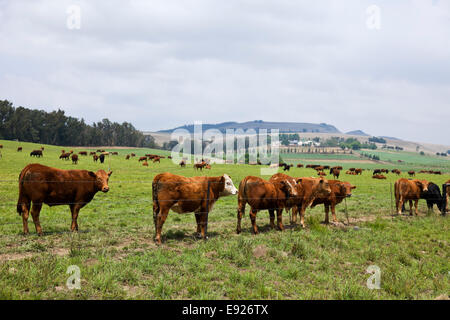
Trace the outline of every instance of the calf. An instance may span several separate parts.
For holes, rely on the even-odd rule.
[[[331,206],[331,213],[332,211],[333,222],[337,223],[338,222],[336,217],[335,210],[336,205],[342,202],[346,198],[352,196],[352,190],[357,187],[352,185],[348,182],[343,182],[336,180],[327,180],[330,186],[331,192],[328,196],[321,195],[317,196],[310,207],[313,208],[319,204],[324,204],[325,214],[325,219],[324,223],[329,224],[329,210]]]
[[[17,152],[20,152],[24,149],[22,147],[18,147]]]
[[[282,213],[283,209],[286,205],[286,199],[297,196],[297,190],[294,182],[284,179],[271,179],[271,181],[267,181],[261,178],[253,176],[247,176],[240,182],[238,198],[237,225],[237,230],[238,235],[241,231],[241,221],[245,211],[245,209],[247,202],[250,206],[250,217],[254,234],[258,234],[258,229],[256,223],[256,215],[259,210],[268,210],[270,217],[270,224],[273,229],[275,226],[274,221],[275,217],[274,213],[276,210],[277,216],[277,225],[280,231],[284,229],[282,222]]]
[[[297,213],[300,212],[300,225],[305,228],[304,218],[306,210],[313,202],[317,197],[327,197],[331,193],[331,189],[329,185],[328,180],[323,178],[311,178],[303,177],[301,178],[296,178],[297,184],[298,196],[299,200],[297,205],[293,207],[292,214],[292,219],[291,223],[295,225],[297,218]]]
[[[161,244],[161,235],[162,227],[170,210],[181,213],[195,212],[197,224],[197,233],[200,233],[203,239],[206,239],[206,227],[208,214],[219,197],[237,194],[237,190],[231,179],[227,174],[217,177],[184,177],[166,172],[158,175],[153,179],[152,187],[153,195],[153,213],[155,228],[155,241]]]
[[[76,154],[72,154],[71,159],[72,159],[72,163],[75,164],[77,164],[78,160],[78,155]]]
[[[412,201],[414,201],[415,211],[415,215],[419,214],[418,213],[418,201],[422,192],[428,191],[428,186],[429,182],[425,180],[419,180],[415,179],[413,180],[409,180],[404,178],[400,178],[395,182],[394,187],[395,197],[396,203],[396,207],[398,214],[402,214],[402,208],[405,201],[409,201],[410,209],[410,215],[413,215],[412,208]]]
[[[80,209],[90,202],[98,191],[109,192],[108,180],[112,172],[107,173],[102,170],[95,172],[84,170],[63,170],[49,167],[38,164],[28,164],[21,172],[19,176],[19,196],[17,206],[17,212],[22,216],[23,222],[23,233],[29,234],[28,223],[29,212],[31,206],[31,214],[38,234],[42,235],[42,230],[39,219],[39,215],[43,204],[51,206],[60,205],[69,205],[72,215],[72,220],[71,231],[78,231],[77,217]]]

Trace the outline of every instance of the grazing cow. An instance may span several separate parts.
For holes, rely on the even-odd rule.
[[[186,162],[183,160],[181,160],[179,164],[181,168],[182,167],[185,167],[186,166]]]
[[[88,154],[91,156],[96,155],[96,153],[97,152],[93,151]]]
[[[376,169],[373,171],[373,175],[380,174],[384,171],[381,171],[384,169]]]
[[[354,172],[355,172],[356,168],[349,168],[349,171]]]
[[[98,155],[94,154],[93,157],[93,161],[96,162],[98,161],[99,157]]]
[[[111,155],[118,155],[118,152],[112,152]]]
[[[160,163],[160,158],[161,157],[158,156],[154,157],[152,161],[154,162],[152,163],[156,163],[156,162]]]
[[[22,147],[18,147],[17,152],[21,152],[23,150]]]
[[[72,160],[72,164],[77,164],[78,160],[79,159],[77,154],[72,154],[71,158]]]
[[[202,170],[203,168],[206,164],[207,163],[197,163],[193,165],[194,169],[198,170],[198,169]]]
[[[168,156],[168,159],[172,159],[172,156]]]
[[[374,179],[386,179],[386,177],[384,175],[380,174],[375,174],[371,177]]]
[[[85,151],[80,151],[78,154],[83,156],[87,156],[87,152]]]
[[[381,171],[381,173],[385,173],[388,174],[389,172],[389,170],[387,169],[380,169]]]
[[[102,152],[102,154],[100,154],[99,159],[101,163],[104,163],[105,156]]]
[[[318,174],[318,176],[322,177],[326,176],[326,173],[322,171],[319,171]]]
[[[143,156],[139,158],[138,161],[139,162],[148,160],[147,159],[147,157],[145,156]]]
[[[362,173],[363,169],[359,168],[355,169],[354,171],[356,175],[359,175],[357,174],[362,175]]]
[[[284,229],[282,222],[282,213],[283,209],[286,205],[286,199],[298,196],[297,189],[295,183],[285,179],[272,179],[268,181],[258,177],[252,176],[247,176],[241,181],[239,186],[237,224],[237,233],[241,233],[241,221],[245,211],[245,209],[247,202],[250,206],[250,217],[254,234],[258,234],[258,229],[256,223],[256,215],[259,210],[269,210],[271,228],[275,228],[274,220],[275,218],[274,212],[276,211],[277,215],[277,224],[279,231]]]
[[[130,155],[129,154],[125,156],[127,157],[124,159],[129,160],[130,159]]]
[[[324,223],[329,224],[329,210],[331,206],[331,213],[332,211],[333,222],[337,223],[338,222],[336,217],[335,210],[336,205],[342,202],[346,198],[352,196],[352,190],[357,187],[352,185],[348,182],[343,182],[336,180],[327,180],[330,186],[331,192],[328,196],[320,196],[316,197],[311,206],[313,208],[319,204],[324,204],[325,214],[325,219]]]
[[[69,160],[70,158],[70,153],[64,153],[60,155],[59,159]]]
[[[340,170],[336,168],[331,168],[330,170],[330,174],[332,174],[335,179],[338,179],[340,174]]]
[[[42,157],[43,155],[42,150],[34,150],[30,153],[30,157],[33,156],[38,157]]]
[[[392,171],[391,169],[391,172],[396,174],[399,175],[401,174],[401,171],[397,169],[393,169]]]
[[[283,163],[285,164],[279,165],[282,166],[284,171],[289,171],[292,166],[293,168],[293,166],[291,163],[290,165]]]
[[[1,145],[0,143],[0,149],[4,148],[3,147],[2,143]]]
[[[313,202],[318,196],[327,197],[331,192],[331,190],[327,179],[321,178],[311,178],[304,177],[300,178],[296,178],[299,201],[297,206],[294,206],[292,212],[292,219],[291,223],[295,224],[297,220],[297,213],[300,212],[300,225],[305,228],[304,218],[306,210]]]
[[[408,175],[412,177],[415,176],[415,171],[411,170],[409,172],[408,170]]]
[[[302,168],[305,166],[302,164],[297,164],[297,168]]]
[[[395,197],[396,203],[396,207],[398,214],[401,214],[403,205],[405,201],[409,201],[410,209],[410,215],[413,215],[412,208],[412,202],[414,199],[415,211],[415,215],[419,214],[418,213],[418,201],[422,192],[426,192],[428,190],[428,186],[429,182],[425,180],[419,180],[415,179],[413,180],[409,180],[404,178],[400,178],[395,182],[394,187]]]
[[[143,166],[147,166],[148,168],[148,164],[147,160],[143,162]]]
[[[356,175],[356,172],[354,171],[347,170],[346,173],[348,175]]]
[[[155,241],[161,244],[161,232],[164,223],[170,210],[181,213],[195,212],[195,216],[197,223],[197,231],[203,239],[206,239],[206,227],[208,214],[219,197],[237,194],[237,190],[231,179],[227,174],[217,177],[185,177],[166,172],[158,175],[153,179],[152,187],[153,195],[153,213],[155,228]]]
[[[322,167],[325,169],[323,170],[329,170],[330,168],[330,166],[326,165]]]
[[[324,167],[322,166],[318,166],[314,168],[317,172],[319,171],[323,171],[324,169]]]
[[[135,153],[131,153],[131,157],[135,157],[137,155]]]
[[[436,205],[443,215],[445,213],[443,199],[439,186],[431,182],[429,182],[428,186],[428,190],[426,191],[421,192],[420,197],[421,199],[425,199],[427,203],[428,211],[429,213],[433,211],[433,205]]]
[[[42,230],[39,219],[39,215],[43,204],[51,206],[60,205],[69,205],[72,215],[71,231],[78,231],[77,217],[80,209],[90,202],[98,191],[109,192],[108,180],[112,172],[107,173],[102,170],[95,172],[84,170],[64,170],[53,168],[38,164],[28,164],[21,172],[19,176],[19,196],[17,206],[17,212],[22,216],[23,222],[23,233],[29,234],[28,223],[29,212],[31,206],[31,214],[38,234],[42,236]]]
[[[442,175],[442,172],[440,171],[433,171],[433,174],[440,175]]]
[[[211,165],[210,164],[206,164],[205,167],[205,169],[209,169],[210,170],[211,169]]]

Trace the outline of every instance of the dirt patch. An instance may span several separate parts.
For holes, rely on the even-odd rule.
[[[267,247],[263,245],[259,245],[253,249],[253,255],[256,259],[257,258],[265,257],[267,253]]]

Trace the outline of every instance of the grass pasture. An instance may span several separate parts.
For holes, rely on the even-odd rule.
[[[348,226],[344,202],[337,207],[338,225],[323,225],[323,206],[307,210],[306,229],[289,226],[289,214],[282,215],[286,230],[282,232],[270,229],[268,212],[258,212],[257,222],[261,234],[251,235],[247,206],[241,235],[235,234],[237,197],[220,198],[209,216],[208,241],[195,239],[196,224],[193,214],[179,215],[171,211],[163,228],[163,243],[160,247],[153,242],[154,230],[151,203],[151,181],[156,174],[167,171],[185,176],[230,174],[236,186],[247,175],[260,176],[260,167],[248,165],[212,165],[212,170],[196,171],[189,165],[182,169],[167,158],[145,167],[134,158],[125,161],[125,155],[134,151],[138,157],[147,153],[169,154],[160,150],[136,149],[115,149],[120,154],[106,159],[104,164],[94,163],[91,157],[81,157],[78,166],[58,158],[62,149],[80,151],[88,148],[57,147],[44,145],[44,158],[30,159],[29,153],[41,145],[0,140],[2,157],[0,161],[0,299],[432,299],[449,296],[450,290],[450,225],[448,217],[442,217],[435,208],[433,214],[427,214],[425,201],[419,201],[419,217],[392,215],[391,185],[398,177],[391,174],[383,181],[372,179],[368,170],[361,176],[348,176],[342,173],[341,178],[357,186],[352,197],[347,200]],[[31,216],[29,220],[30,235],[22,235],[22,221],[16,212],[19,173],[24,166],[33,162],[64,169],[85,169],[94,171],[111,167],[110,190],[107,194],[98,193],[92,201],[80,211],[78,233],[70,233],[71,216],[68,206],[43,207],[40,220],[45,236],[37,237]],[[384,165],[380,167],[405,169],[411,167],[427,169],[427,164],[447,173],[441,176],[418,174],[417,178],[430,180],[441,186],[450,176],[448,163],[434,162],[434,157],[421,156],[425,162],[414,162],[414,156],[404,164]],[[367,289],[366,282],[370,275],[365,269],[376,264],[381,270],[381,288],[376,290]],[[77,265],[81,273],[81,289],[67,289],[68,266]],[[341,164],[345,169],[352,167],[373,168],[379,165],[352,164],[335,158],[330,164]],[[314,175],[313,169],[292,168],[289,174],[297,177]],[[23,152],[15,152],[19,145],[23,147]],[[302,158],[301,163],[310,163]]]

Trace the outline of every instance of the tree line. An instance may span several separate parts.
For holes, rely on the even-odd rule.
[[[146,135],[134,128],[131,123],[125,122],[121,124],[104,119],[100,122],[94,123],[91,125],[85,123],[84,119],[79,119],[65,115],[64,111],[59,109],[56,111],[48,112],[41,110],[35,110],[22,107],[14,107],[12,103],[7,100],[0,100],[0,139],[13,140],[36,143],[66,146],[119,146],[142,147],[154,148],[157,147],[153,137]]]

